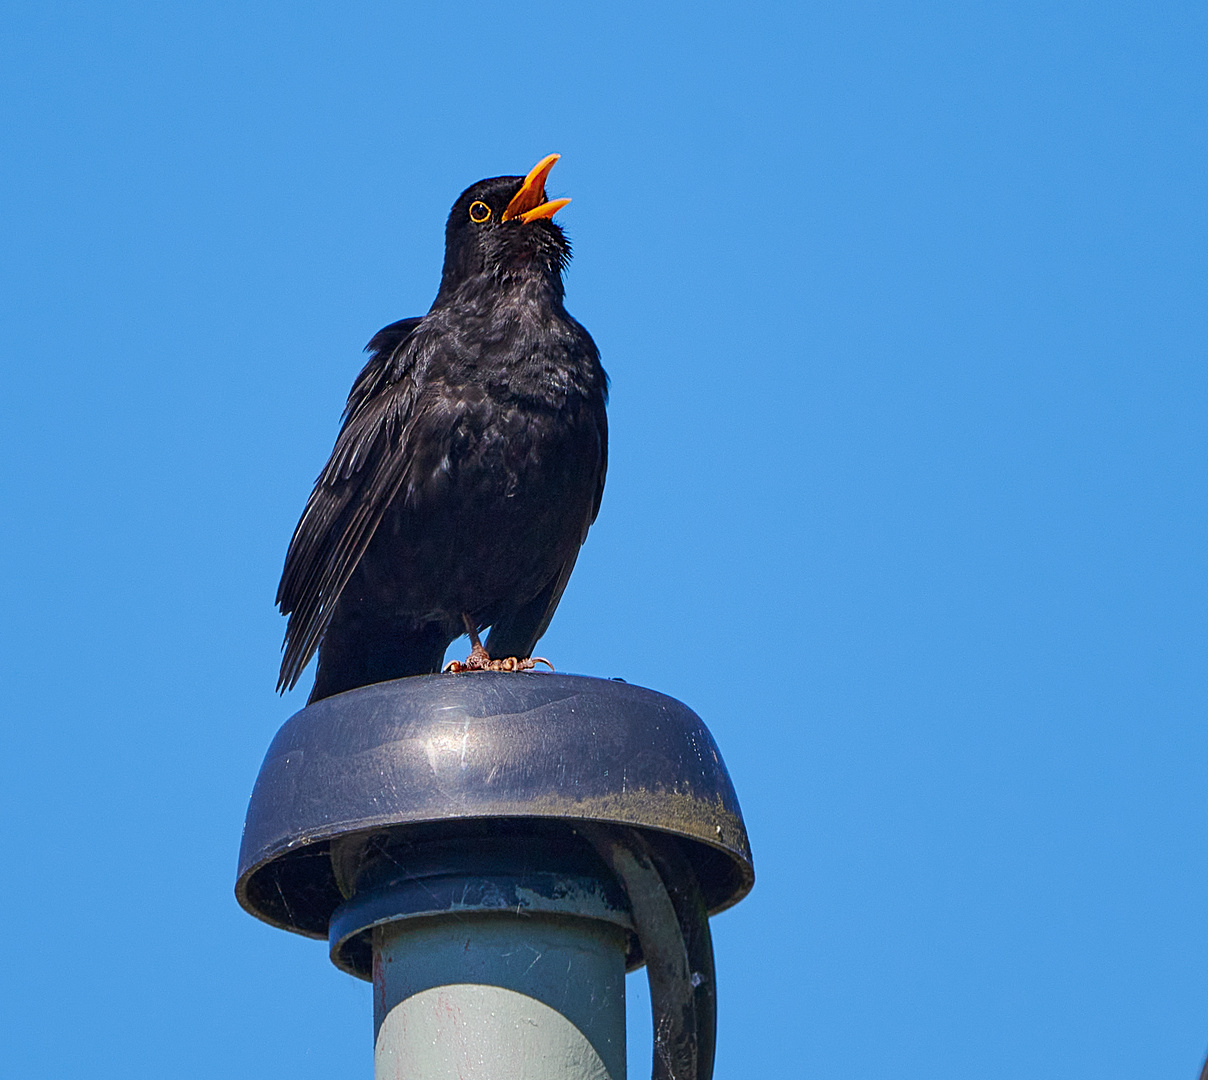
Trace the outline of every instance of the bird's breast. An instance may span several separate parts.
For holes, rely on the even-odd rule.
[[[441,418],[441,437],[420,441],[419,456],[427,459],[425,471],[434,495],[441,491],[468,497],[516,498],[529,494],[538,498],[556,495],[570,485],[586,483],[599,455],[599,437],[589,420],[584,403],[565,396],[560,407],[545,406],[503,395],[485,395],[481,398],[464,400]]]
[[[420,473],[408,499],[395,498],[368,557],[366,571],[380,578],[374,588],[396,590],[398,608],[410,611],[478,611],[484,603],[535,596],[579,547],[597,487],[603,452],[600,434],[590,420],[588,407],[572,400],[562,411],[535,407],[529,402],[470,395],[448,414],[441,438],[420,437],[416,464]]]

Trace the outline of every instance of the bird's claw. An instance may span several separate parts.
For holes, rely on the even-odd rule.
[[[480,671],[513,672],[531,670],[539,663],[545,664],[551,672],[555,670],[552,664],[547,659],[540,657],[512,657],[492,659],[481,645],[475,645],[465,662],[450,661],[443,670],[447,673],[462,673]]]
[[[527,657],[523,658],[509,657],[490,661],[490,670],[501,671],[521,671],[534,669],[538,663],[545,664],[552,673],[555,669],[551,662],[542,657]]]

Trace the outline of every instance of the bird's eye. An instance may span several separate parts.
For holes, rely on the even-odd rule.
[[[469,208],[469,216],[472,221],[479,224],[484,223],[490,219],[492,211],[488,205],[481,201],[474,201]]]

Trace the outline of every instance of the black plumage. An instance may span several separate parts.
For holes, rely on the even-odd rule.
[[[462,633],[492,628],[485,647],[491,658],[528,657],[549,624],[601,500],[607,461],[606,379],[593,338],[564,308],[562,274],[571,250],[553,215],[567,201],[545,202],[543,182],[557,156],[551,155],[528,175],[486,179],[462,192],[448,217],[441,287],[427,315],[390,324],[366,346],[371,357],[352,387],[333,454],[319,477],[289,547],[276,602],[288,620],[278,689],[292,687],[317,647],[319,654],[313,701],[372,682],[439,671],[448,645]]]

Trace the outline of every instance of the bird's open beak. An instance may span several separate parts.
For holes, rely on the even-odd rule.
[[[570,199],[545,200],[544,184],[547,176],[561,155],[550,154],[539,162],[525,178],[520,188],[503,213],[501,221],[505,222],[518,218],[525,223],[540,219],[550,219],[562,208],[569,203]]]

